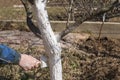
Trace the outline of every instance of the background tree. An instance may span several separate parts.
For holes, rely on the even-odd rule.
[[[58,0],[51,1],[49,2],[59,1],[63,2],[65,1],[67,5],[68,4],[71,2],[72,2],[70,6],[68,7],[74,7],[75,14],[74,12],[75,19],[75,23],[71,25],[67,25],[66,29],[65,30],[61,32],[56,35],[53,32],[51,28],[50,21],[49,23],[48,15],[46,9],[47,0],[21,0],[25,8],[27,16],[27,22],[28,26],[30,29],[36,36],[41,37],[42,37],[44,44],[46,52],[49,58],[49,62],[50,72],[51,80],[62,80],[62,74],[61,57],[61,48],[59,44],[61,39],[66,35],[72,31],[85,21],[95,19],[100,19],[103,14],[106,13],[106,18],[110,18],[112,17],[119,16],[120,10],[120,5],[119,0],[72,0],[74,1],[69,0],[62,0],[64,1]],[[32,18],[34,12],[35,12],[36,16],[37,24],[38,22],[38,27],[33,23]],[[35,10],[35,11],[32,11],[31,7]],[[67,10],[71,10],[70,8]],[[68,17],[69,19],[69,15],[68,13]]]

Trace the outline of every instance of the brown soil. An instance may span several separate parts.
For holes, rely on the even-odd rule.
[[[108,37],[102,37],[101,39],[97,39],[93,38],[89,37],[91,38],[88,38],[85,42],[84,41],[82,45],[79,44],[79,49],[86,51],[88,53],[92,53],[96,55],[97,56],[108,57],[106,56],[117,58],[119,58],[120,54],[119,56],[120,50],[120,40],[107,38]]]
[[[120,40],[112,39],[105,37],[104,37],[99,40],[94,38],[89,38],[81,44],[78,43],[77,48],[86,52],[91,56],[88,58],[86,57],[80,61],[85,61],[85,63],[80,63],[81,67],[83,70],[83,72],[81,76],[80,74],[80,79],[83,80],[120,80],[120,53],[119,55],[120,51]],[[86,63],[87,62],[89,63]]]
[[[66,44],[70,44],[70,47],[68,48],[64,48],[62,54],[63,75],[63,79],[66,80],[120,80],[120,44],[120,40],[118,39],[112,39],[105,37],[104,37],[99,40],[95,38],[91,37],[85,40],[78,39],[80,40],[74,41],[77,39],[73,38],[74,40],[69,39],[64,39],[64,43]],[[49,69],[47,68],[41,69],[39,68],[35,70],[29,71],[25,71],[16,65],[0,65],[0,80],[50,80],[49,77]],[[19,52],[34,55],[32,56],[37,56],[44,53],[44,49],[43,51],[40,51],[40,49],[36,47],[28,47],[26,50],[23,45],[21,48],[17,49]],[[11,45],[10,43],[9,45]],[[71,45],[72,43],[72,47]]]

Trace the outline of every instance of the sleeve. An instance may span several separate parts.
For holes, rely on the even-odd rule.
[[[5,45],[1,44],[0,45],[0,63],[11,63],[18,64],[21,57],[19,53],[18,53],[14,50]]]

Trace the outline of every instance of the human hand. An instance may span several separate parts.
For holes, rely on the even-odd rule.
[[[30,70],[36,68],[40,65],[40,61],[33,57],[29,55],[25,54],[21,54],[21,58],[19,62],[19,65],[25,70]]]

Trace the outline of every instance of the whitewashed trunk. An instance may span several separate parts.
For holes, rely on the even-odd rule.
[[[43,40],[46,52],[48,54],[49,58],[48,61],[49,59],[49,64],[50,72],[51,80],[62,80],[62,72],[61,57],[61,50],[60,43],[58,43],[56,38],[53,32],[49,21],[48,16],[46,9],[46,1],[48,0],[35,0],[35,5],[33,5],[33,9],[34,8],[36,13],[34,14],[36,14],[38,26],[40,30]]]

